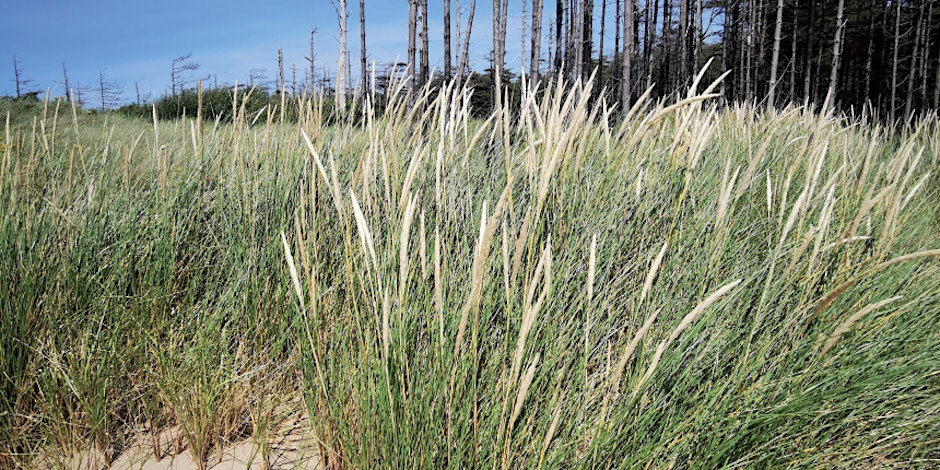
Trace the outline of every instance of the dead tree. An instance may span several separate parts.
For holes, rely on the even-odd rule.
[[[335,101],[338,111],[341,112],[345,111],[347,64],[347,19],[346,0],[338,0],[334,3],[334,7],[337,13],[340,38],[340,47],[337,71]]]
[[[175,95],[182,92],[190,80],[184,74],[188,72],[193,72],[199,68],[199,64],[195,62],[190,61],[191,53],[178,57],[172,60],[171,67],[171,94]]]
[[[119,104],[121,95],[123,90],[120,83],[106,80],[103,69],[99,69],[99,91],[101,110],[111,109],[115,107]]]
[[[767,106],[774,109],[775,103],[775,98],[778,79],[778,68],[782,29],[784,0],[778,0],[777,4],[776,21],[770,73],[770,80]]]
[[[23,71],[20,67],[18,58],[15,55],[13,59],[15,80],[16,92],[16,97],[18,98],[28,93],[23,90],[34,82],[30,79],[23,79]]]
[[[359,5],[360,33],[360,88],[364,96],[368,94],[368,72],[367,59],[366,36],[364,0],[360,0]]]
[[[458,81],[462,81],[465,73],[469,66],[469,49],[471,33],[475,12],[476,0],[471,0],[470,8],[468,14],[467,25],[465,29],[465,36],[461,50],[462,51],[462,55],[458,65],[458,69],[457,73]]]
[[[420,0],[420,17],[421,21],[420,38],[421,43],[420,62],[420,82],[421,86],[425,85],[429,80],[429,41],[428,10],[428,0]]]
[[[543,0],[533,0],[532,9],[532,22],[531,26],[532,30],[531,45],[530,70],[530,79],[533,85],[537,85],[539,79],[540,67],[540,55],[542,20]]]
[[[451,45],[452,41],[451,34],[451,9],[450,0],[444,0],[443,4],[444,8],[444,80],[450,80],[452,76],[452,58]]]

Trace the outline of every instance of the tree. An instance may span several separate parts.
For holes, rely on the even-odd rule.
[[[582,24],[580,38],[583,49],[581,53],[582,67],[582,78],[586,81],[592,73],[593,68],[592,64],[593,56],[593,16],[594,4],[593,0],[582,0],[581,15],[582,13]]]
[[[634,46],[634,27],[635,13],[633,0],[625,0],[624,4],[623,27],[623,57],[622,61],[623,65],[621,87],[621,105],[626,112],[631,105],[632,91],[632,62]]]
[[[503,1],[499,0],[493,0],[493,38],[492,67],[494,74],[494,84],[497,75],[501,75],[505,62],[505,35],[506,13],[503,9]]]
[[[532,7],[532,22],[531,26],[532,30],[531,45],[530,70],[530,77],[531,81],[534,86],[538,84],[540,71],[540,57],[541,36],[542,22],[543,0],[533,0]]]
[[[646,88],[652,87],[653,82],[653,61],[654,57],[653,52],[655,42],[654,38],[657,24],[658,0],[654,0],[652,8],[650,8],[649,1],[647,0],[646,9],[646,24],[647,28],[644,37],[645,44],[644,47],[644,60],[646,72]]]
[[[451,45],[452,41],[451,36],[451,7],[450,0],[444,0],[444,63],[444,80],[450,80],[452,76],[452,58]]]
[[[191,53],[173,59],[171,65],[171,95],[176,95],[184,90],[187,84],[192,80],[183,74],[187,72],[193,72],[199,68],[199,64],[195,62],[190,61]]]
[[[837,9],[836,26],[833,49],[833,56],[828,94],[829,98],[829,105],[833,105],[836,101],[836,97],[838,81],[841,49],[842,39],[842,35],[845,24],[843,20],[844,8],[844,0],[839,0]],[[914,55],[916,56],[916,51]]]
[[[285,93],[285,83],[283,63],[283,53],[281,48],[278,48],[278,54],[277,58],[278,66],[278,83],[277,92],[281,94]]]
[[[917,61],[919,57],[919,50],[922,36],[921,32],[924,21],[924,4],[921,0],[919,7],[919,12],[917,16],[917,24],[915,28],[915,38],[913,48],[913,53],[911,54],[909,71],[907,83],[907,91],[906,95],[904,116],[906,117],[910,115],[912,108],[913,93],[918,71]]]
[[[557,76],[561,75],[564,64],[563,55],[563,42],[564,38],[563,33],[563,27],[565,11],[564,9],[563,0],[556,0],[556,15],[555,24],[556,28],[555,33],[555,58],[554,69]]]
[[[337,110],[341,113],[345,111],[347,63],[347,19],[346,0],[335,0],[334,7],[337,13],[340,38],[340,48],[337,69],[336,88],[335,99]]]
[[[360,0],[359,4],[360,34],[360,87],[364,96],[368,94],[368,72],[367,59],[366,36],[364,0]]]
[[[810,1],[810,10],[809,14],[806,50],[803,63],[804,79],[803,99],[808,102],[813,100],[811,85],[812,75],[812,63],[814,36],[816,9],[816,1]]]
[[[267,83],[266,69],[262,68],[254,68],[249,70],[249,79],[248,81],[249,87],[259,87],[263,88],[266,87],[265,81]]]
[[[409,21],[408,44],[407,61],[408,65],[406,74],[410,84],[411,89],[416,88],[416,44],[418,0],[408,0],[409,4]]]
[[[738,41],[737,37],[738,13],[738,0],[731,0],[725,5],[724,24],[722,34],[722,71],[730,74],[722,81],[721,85],[724,97],[728,102],[734,100],[736,96],[736,69],[734,65],[737,54],[737,47]]]
[[[316,32],[316,28],[312,27],[310,29],[310,35],[309,46],[310,48],[309,57],[306,57],[309,64],[309,80],[308,85],[312,94],[315,89],[315,79],[316,75],[315,66],[314,43],[314,37]]]
[[[892,66],[891,91],[889,106],[889,114],[891,122],[895,121],[896,98],[898,71],[899,49],[900,28],[901,16],[901,2],[897,0],[893,0],[894,6],[896,6],[896,11],[894,35],[894,42]]]
[[[105,79],[104,69],[99,69],[99,86],[100,108],[102,111],[114,108],[118,106],[120,102],[120,98],[123,91],[121,85],[117,82],[109,81]]]
[[[702,33],[703,11],[703,4],[702,0],[695,0],[695,10],[692,17],[692,54],[691,61],[693,74],[697,71],[700,61],[701,50],[704,39]]]
[[[420,0],[420,17],[421,21],[420,38],[421,42],[420,65],[420,83],[423,87],[429,80],[429,76],[430,72],[429,67],[429,44],[428,7],[428,0]]]
[[[679,0],[680,5],[679,18],[679,51],[680,55],[677,82],[680,87],[686,87],[690,73],[689,71],[690,51],[689,45],[691,36],[689,25],[689,0]]]
[[[469,49],[471,33],[475,11],[476,0],[471,0],[471,2],[468,14],[467,26],[465,30],[465,36],[462,48],[461,47],[462,55],[458,65],[457,78],[458,76],[458,82],[462,82],[465,73],[469,66]]]
[[[674,48],[668,44],[668,30],[672,28],[672,6],[670,0],[663,0],[663,7],[662,32],[661,44],[663,53],[660,65],[660,74],[659,81],[663,91],[668,92],[669,88],[669,83],[671,56],[670,51]]]
[[[520,16],[522,25],[520,31],[521,32],[520,53],[520,70],[528,74],[526,62],[528,58],[526,55],[527,25],[527,16],[528,12],[527,10],[528,0],[522,0],[522,12]]]
[[[568,27],[568,38],[566,42],[566,48],[568,49],[567,60],[571,78],[575,80],[582,78],[583,59],[582,61],[583,47],[580,47],[583,42],[583,24],[580,9],[582,0],[570,0],[569,6]]]
[[[598,56],[597,62],[598,72],[598,78],[603,81],[604,71],[604,44],[605,34],[606,12],[607,0],[601,0],[601,13],[599,37]],[[614,53],[615,57],[617,53],[615,49]]]
[[[66,101],[71,102],[72,100],[72,91],[70,85],[69,79],[65,63],[63,61],[62,65],[63,75],[64,81],[63,79],[63,84],[65,92]]]
[[[16,97],[18,98],[26,94],[25,88],[33,83],[32,79],[27,79],[23,78],[23,71],[20,67],[18,58],[14,55],[13,61],[14,67]]]
[[[770,89],[768,95],[768,100],[767,104],[768,108],[774,108],[777,83],[777,77],[782,28],[783,20],[783,14],[784,0],[778,0],[777,5],[776,21],[774,37],[774,41],[770,73]]]

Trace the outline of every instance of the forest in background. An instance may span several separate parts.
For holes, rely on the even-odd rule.
[[[406,76],[408,87],[436,86],[454,79],[474,89],[479,114],[489,112],[498,74],[502,84],[519,89],[523,71],[529,85],[549,80],[586,81],[595,72],[594,93],[626,109],[648,89],[655,100],[684,92],[698,71],[712,60],[704,79],[709,82],[727,70],[720,92],[726,100],[779,107],[787,103],[813,103],[818,107],[830,104],[850,113],[871,112],[889,121],[940,108],[940,51],[934,1],[802,0],[753,1],[739,0],[557,0],[493,1],[490,19],[477,15],[477,0],[444,0],[442,66],[431,66],[429,25],[440,20],[428,16],[428,0],[407,0],[409,8],[408,51],[400,63],[368,56],[368,6],[366,1],[332,0],[337,16],[319,22],[336,25],[340,60],[335,64],[316,63],[317,48],[335,47],[316,37],[317,27],[310,28],[310,53],[304,66],[287,65],[278,50],[276,78],[268,78],[264,69],[254,69],[242,84],[262,90],[269,97],[280,94],[297,95],[313,90],[333,98],[341,111],[348,101],[371,90],[383,97],[392,78]],[[199,65],[187,54],[168,61],[170,85],[162,97],[142,96],[136,82],[132,113],[145,114],[151,101],[171,101],[181,113],[180,95],[193,91],[200,79],[210,91],[233,87],[199,71]],[[120,108],[125,84],[109,81],[103,70],[94,85],[71,83],[63,63],[63,97],[102,110]],[[16,97],[40,94],[14,56]],[[507,66],[507,31],[521,31],[520,63]],[[469,35],[475,21],[492,21],[492,43]],[[470,49],[489,48],[486,70],[471,70]],[[347,36],[347,22],[359,20],[358,51]],[[353,67],[354,53],[359,52],[358,63]]]

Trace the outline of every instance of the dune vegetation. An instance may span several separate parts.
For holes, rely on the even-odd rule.
[[[328,468],[667,468],[940,466],[940,126],[935,116],[895,126],[799,107],[771,110],[718,103],[713,86],[698,85],[681,98],[655,103],[641,99],[630,111],[612,108],[579,85],[549,85],[535,93],[503,94],[487,119],[472,118],[469,90],[452,86],[409,93],[400,85],[380,113],[364,98],[348,118],[326,121],[322,97],[296,98],[297,122],[282,121],[276,108],[248,115],[235,99],[230,124],[201,116],[144,120],[108,113],[88,115],[55,101],[28,110],[5,105],[0,186],[0,468],[71,467],[79,454],[103,468],[134,439],[146,439],[156,453],[187,452],[208,467],[219,448],[249,438],[264,457],[281,422],[299,406],[308,415],[319,457]],[[181,431],[180,443],[160,442],[159,431],[176,425]]]

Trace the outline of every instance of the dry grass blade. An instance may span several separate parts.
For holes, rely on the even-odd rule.
[[[540,357],[538,352],[523,375],[520,382],[512,414],[510,420],[510,426],[511,428],[521,412],[524,403],[533,380],[534,376]]]
[[[350,188],[350,195],[353,206],[356,221],[361,243],[362,243],[363,251],[369,255],[371,263],[371,267],[374,271],[378,271],[378,261],[372,236],[367,222],[353,190]]]
[[[820,354],[821,357],[826,354],[838,341],[844,334],[850,330],[855,323],[869,313],[897,300],[902,298],[902,296],[895,296],[868,305],[849,317],[844,322],[840,324],[827,340]]]
[[[814,309],[812,315],[814,317],[833,303],[839,296],[866,276],[884,269],[891,266],[912,260],[930,257],[940,257],[940,249],[926,250],[918,252],[906,254],[884,262],[847,281],[828,292]]]
[[[646,297],[651,289],[668,247],[668,242],[664,242],[664,243],[656,257],[653,261],[642,288],[641,293],[636,305],[635,310],[639,312],[643,304]]]
[[[633,355],[640,342],[645,336],[651,327],[661,310],[657,309],[652,315],[650,315],[625,348],[619,359],[612,370],[609,379],[609,383],[612,388],[617,388],[627,363]]]
[[[537,468],[541,468],[543,464],[545,455],[557,429],[561,415],[563,403],[559,397],[559,402],[557,403],[553,412],[552,419],[543,439],[539,454],[539,461]]]
[[[289,245],[283,232],[283,230],[280,235],[288,265],[290,277],[296,294],[301,306],[301,310],[306,310],[304,297],[295,263]]]
[[[723,286],[710,295],[685,316],[680,323],[672,332],[668,338],[660,343],[657,349],[653,359],[645,374],[638,383],[636,389],[637,391],[645,384],[655,371],[662,356],[667,347],[703,312],[710,306],[716,302],[741,283],[742,279],[738,279]]]

